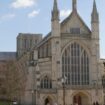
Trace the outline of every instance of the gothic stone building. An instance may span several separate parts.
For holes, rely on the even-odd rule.
[[[29,54],[30,55],[30,59],[26,62],[28,66],[27,67],[27,81],[25,87],[23,96],[21,96],[21,103],[27,105],[48,105],[46,104],[55,105],[53,104],[60,105],[76,105],[74,104],[83,105],[90,105],[94,103],[94,102],[98,102],[99,104],[103,104],[104,102],[104,95],[102,85],[102,77],[104,72],[104,68],[103,63],[105,60],[101,60],[100,58],[99,37],[99,15],[97,9],[95,0],[94,0],[92,13],[91,16],[91,29],[89,29],[80,16],[77,10],[77,2],[76,0],[72,0],[72,11],[70,15],[64,20],[60,23],[59,14],[59,10],[57,4],[57,0],[54,0],[54,3],[52,12],[51,27],[51,31],[43,39],[41,34],[37,35],[21,34],[17,37],[17,53],[18,59],[21,59],[25,54]]]
[[[100,61],[101,62],[99,50],[99,15],[97,9],[95,0],[94,0],[92,13],[91,16],[91,29],[89,29],[80,16],[77,10],[77,2],[76,0],[72,0],[72,11],[70,15],[63,21],[60,24],[59,14],[59,10],[57,4],[57,0],[54,0],[54,4],[52,12],[51,27],[51,32],[44,38],[33,48],[31,53],[31,57],[28,70],[27,81],[25,92],[24,100],[27,104],[48,105],[46,104],[54,105],[52,104],[65,105],[72,105],[76,104],[81,105],[88,105],[97,102],[101,104],[103,104],[104,101],[103,96],[104,96],[103,92],[101,78],[102,80],[102,71],[104,67],[99,65],[101,65]]]

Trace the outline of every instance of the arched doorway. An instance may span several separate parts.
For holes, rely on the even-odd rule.
[[[89,104],[89,100],[88,96],[81,92],[77,93],[77,94],[73,96],[73,105],[86,105],[87,104],[88,105]]]
[[[51,98],[49,97],[46,98],[44,103],[46,103],[43,105],[54,105],[51,103],[53,103]]]

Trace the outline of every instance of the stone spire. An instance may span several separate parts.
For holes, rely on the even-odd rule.
[[[92,17],[91,16],[92,20],[91,18],[92,22],[98,22],[99,21],[99,17],[97,9],[95,0],[94,1],[93,6]]]
[[[54,3],[52,13],[52,21],[55,20],[59,20],[59,12],[57,4],[57,0],[54,0]]]
[[[59,10],[58,9],[57,4],[57,0],[54,0],[53,11]]]
[[[72,0],[72,9],[73,11],[77,11],[77,0]]]

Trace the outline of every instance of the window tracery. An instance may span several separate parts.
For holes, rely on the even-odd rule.
[[[72,44],[66,48],[64,52],[63,51],[62,60],[62,76],[66,76],[67,77],[66,84],[69,85],[88,85],[89,83],[89,58],[87,53],[84,48],[79,45],[80,44],[74,43]]]
[[[41,88],[45,89],[49,89],[52,88],[52,83],[51,79],[49,79],[46,75],[41,81]]]

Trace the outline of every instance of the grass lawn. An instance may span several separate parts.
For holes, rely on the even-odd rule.
[[[13,105],[11,104],[13,103],[9,102],[0,101],[0,105]]]

